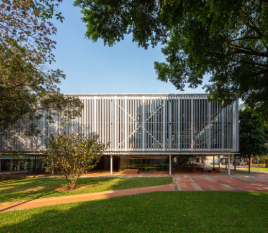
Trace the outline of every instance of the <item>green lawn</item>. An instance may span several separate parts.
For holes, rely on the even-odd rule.
[[[268,168],[264,167],[251,167],[251,170],[263,171],[268,172]],[[248,167],[243,168],[246,169],[248,169]]]
[[[194,192],[187,191],[183,192],[158,192],[128,196],[85,202],[66,204],[33,209],[0,213],[0,231],[3,232],[267,232],[268,220],[267,216],[268,196],[268,192],[212,192],[208,191],[202,192]]]
[[[248,171],[236,169],[236,172],[234,169],[230,169],[230,171],[235,172],[242,173],[246,174],[244,173],[249,174]],[[262,174],[260,173],[252,172],[251,170],[250,174]],[[227,170],[229,169],[224,168],[220,168],[220,169]]]
[[[110,177],[86,178],[80,178],[77,183],[79,187],[79,190],[69,191],[64,191],[58,190],[64,187],[68,186],[64,178],[46,177],[41,177],[39,178],[30,178],[12,179],[4,178],[0,179],[0,202],[7,202],[20,200],[41,198],[50,197],[70,195],[76,194],[98,192],[110,190],[116,190],[148,186],[161,185],[167,184],[172,182],[172,177],[120,177],[114,178]]]

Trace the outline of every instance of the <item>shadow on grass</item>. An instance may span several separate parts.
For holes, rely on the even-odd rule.
[[[5,212],[0,214],[1,221],[0,226],[2,232],[107,232],[214,232],[267,232],[267,216],[268,196],[267,192],[189,192],[158,192],[128,196],[85,202],[67,204],[33,209],[20,211]]]
[[[13,179],[1,180],[5,182],[0,183],[0,202],[6,202],[17,201],[21,200],[42,198],[49,197],[53,197],[78,194],[86,193],[99,192],[103,191],[124,189],[140,187],[159,185],[167,184],[172,182],[172,178],[168,177],[160,177],[156,178],[140,177],[97,177],[82,178],[78,179],[77,184],[79,189],[75,190],[63,191],[59,191],[58,189],[64,186],[68,186],[68,185],[64,178],[46,177],[47,178],[42,177],[40,178],[27,178]],[[39,187],[40,189],[35,191],[34,189]]]

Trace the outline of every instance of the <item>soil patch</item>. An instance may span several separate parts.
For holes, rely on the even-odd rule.
[[[86,186],[80,186],[78,185],[75,189],[71,189],[71,187],[70,186],[66,186],[60,187],[54,190],[57,191],[71,191],[78,190],[82,190],[88,187]]]

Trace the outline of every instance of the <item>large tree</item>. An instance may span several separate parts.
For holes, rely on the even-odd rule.
[[[53,4],[53,0],[42,0],[38,1],[28,0],[24,0],[14,1],[4,0],[0,6],[0,106],[0,130],[5,130],[17,124],[21,118],[29,118],[30,125],[26,126],[28,133],[37,133],[36,128],[38,120],[45,114],[46,118],[52,122],[54,114],[61,116],[62,122],[66,122],[69,118],[73,118],[80,114],[83,105],[78,98],[69,97],[61,94],[58,85],[61,79],[66,77],[61,70],[52,70],[48,68],[49,64],[54,61],[54,57],[51,51],[55,46],[56,42],[50,39],[49,36],[56,33],[56,28],[46,20],[55,14],[62,20],[60,13],[55,13]]]
[[[251,157],[257,155],[261,156],[262,155],[266,155],[268,152],[268,148],[267,144],[268,140],[268,130],[264,123],[260,117],[255,115],[252,109],[246,108],[239,110],[240,126],[240,153],[243,158],[248,158],[249,173],[250,171],[250,167]]]
[[[210,84],[205,84],[204,88],[210,93],[210,99],[227,105],[233,101],[240,98],[250,107],[262,114],[268,116],[268,0],[206,0],[202,1],[190,0],[145,0],[141,1],[133,0],[76,0],[75,5],[82,8],[83,20],[87,25],[86,36],[94,41],[101,39],[110,46],[123,39],[125,34],[132,33],[133,39],[139,46],[147,48],[150,42],[154,47],[159,41],[166,46],[161,50],[166,57],[166,63],[155,62],[155,68],[160,80],[173,83],[178,90],[184,90],[186,84],[193,88],[203,84],[203,78],[206,74],[210,76]]]

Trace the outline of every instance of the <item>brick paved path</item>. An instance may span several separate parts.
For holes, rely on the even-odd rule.
[[[31,200],[25,200],[21,201],[0,203],[0,212],[13,210],[26,209],[45,206],[58,204],[62,204],[74,202],[87,201],[106,198],[128,195],[153,192],[158,191],[268,191],[268,175],[246,175],[242,174],[229,176],[225,175],[216,174],[211,175],[203,174],[173,174],[173,183],[168,185],[163,185],[130,189],[113,191],[109,191],[94,193],[73,195],[58,197],[46,198]]]
[[[268,175],[243,175],[225,176],[201,175],[196,176],[194,175],[178,175],[173,178],[173,180],[177,185],[178,190],[187,191],[196,191],[194,190],[203,191],[268,191]]]

